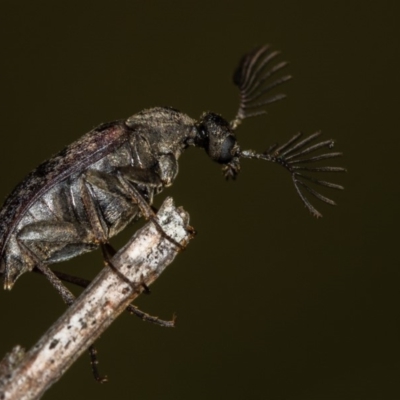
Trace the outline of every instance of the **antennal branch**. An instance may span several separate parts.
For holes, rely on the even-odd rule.
[[[255,48],[254,50],[243,56],[233,75],[233,81],[240,91],[240,105],[236,117],[229,123],[234,131],[244,119],[247,118],[261,115],[267,112],[261,108],[269,104],[287,97],[283,94],[278,94],[267,97],[263,96],[274,88],[291,79],[290,75],[280,77],[268,84],[265,84],[270,77],[279,72],[289,64],[286,62],[281,62],[268,69],[270,62],[274,60],[280,53],[277,51],[270,51],[269,44]]]
[[[265,152],[260,154],[252,150],[241,151],[239,157],[246,158],[259,159],[276,163],[286,168],[291,174],[296,191],[306,208],[310,211],[312,215],[318,218],[323,216],[311,203],[306,196],[304,192],[306,192],[323,202],[330,205],[337,205],[334,201],[316,191],[309,183],[338,190],[343,190],[344,186],[322,180],[303,174],[303,171],[314,172],[346,172],[345,168],[341,167],[321,166],[313,167],[297,164],[309,164],[342,156],[341,152],[329,152],[308,157],[308,155],[324,148],[332,149],[334,145],[334,140],[328,140],[307,146],[320,136],[322,132],[317,132],[299,141],[302,136],[302,133],[295,134],[288,142],[280,146],[276,144],[272,146]]]

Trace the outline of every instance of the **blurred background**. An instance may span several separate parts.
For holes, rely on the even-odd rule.
[[[336,149],[346,155],[333,163],[347,167],[349,172],[330,179],[347,187],[344,192],[323,191],[339,203],[335,208],[314,201],[325,217],[316,221],[297,198],[288,173],[275,165],[249,160],[242,161],[242,172],[236,182],[225,182],[218,165],[211,162],[203,150],[191,149],[180,158],[180,172],[175,184],[156,199],[157,207],[168,194],[188,211],[198,235],[155,284],[151,296],[142,296],[137,303],[142,310],[168,320],[175,311],[178,316],[176,329],[164,329],[123,314],[97,342],[101,372],[109,376],[109,383],[101,385],[94,383],[87,353],[45,394],[44,399],[263,399],[285,400],[326,399],[400,400],[399,253],[396,249],[398,224],[398,157],[399,27],[397,2],[315,1],[158,1],[36,2],[3,0],[0,17],[1,69],[1,117],[0,198],[4,198],[23,177],[38,164],[102,122],[125,118],[149,106],[170,105],[196,118],[204,111],[213,110],[232,120],[238,107],[238,92],[231,82],[232,73],[241,55],[259,44],[269,43],[284,53],[279,60],[288,60],[294,79],[281,88],[289,98],[268,108],[269,115],[246,121],[236,132],[242,147],[262,151],[278,140],[281,144],[299,130],[309,134],[322,128],[325,138],[337,140]],[[0,291],[0,358],[17,343],[29,349],[66,308],[50,284],[35,274],[24,274],[11,292]],[[103,267],[98,251],[56,266],[61,270],[90,279]],[[133,226],[112,242],[120,248],[135,231]]]

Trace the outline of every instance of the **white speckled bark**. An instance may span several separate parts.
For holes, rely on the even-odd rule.
[[[149,222],[141,230],[137,231],[128,244],[113,257],[113,264],[131,283],[130,285],[109,268],[104,268],[89,286],[65,313],[44,335],[39,341],[17,364],[6,359],[0,364],[0,394],[0,400],[20,400],[37,399],[57,380],[112,322],[140,293],[142,284],[150,285],[173,260],[179,249],[157,230],[154,224]],[[165,233],[179,243],[186,245],[192,236],[188,231],[188,214],[174,207],[172,199],[167,198],[157,214],[157,218]]]

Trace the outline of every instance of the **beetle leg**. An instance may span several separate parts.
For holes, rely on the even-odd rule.
[[[107,260],[111,260],[111,259],[117,252],[111,244],[107,242],[107,243],[102,244],[101,248],[102,248],[103,255]]]
[[[81,197],[90,226],[91,230],[95,237],[96,242],[99,244],[108,243],[108,230],[107,225],[103,218],[95,200],[95,196],[90,184],[85,178],[81,178]]]
[[[30,270],[37,264],[48,264],[66,260],[72,257],[78,253],[94,250],[97,246],[93,244],[93,239],[91,233],[76,224],[60,221],[37,221],[24,226],[16,236],[16,244],[20,249],[23,254],[23,263],[31,265]],[[12,280],[12,277],[8,277]]]
[[[47,278],[61,295],[65,303],[69,306],[74,302],[75,296],[68,290],[54,271],[53,271],[47,266],[43,264],[38,264],[36,268]],[[96,381],[100,383],[103,383],[107,381],[107,376],[101,376],[97,366],[98,364],[97,351],[94,345],[90,345],[88,350],[89,352],[90,359],[93,375]]]
[[[47,265],[38,263],[36,267],[50,282],[53,286],[58,292],[61,296],[64,302],[69,306],[74,302],[75,298],[75,297],[62,282]]]
[[[90,364],[91,362],[92,372],[95,379],[98,383],[104,383],[108,381],[108,377],[106,375],[102,376],[99,371],[98,366],[97,350],[93,344],[89,348]]]
[[[77,276],[68,274],[51,269],[52,271],[61,281],[71,283],[75,285],[80,287],[85,288],[89,285],[91,281],[78,277]],[[39,268],[35,267],[32,271],[41,275],[43,275],[42,271]]]
[[[125,282],[130,286],[133,287],[131,282],[112,264],[109,252],[114,253],[116,252],[108,242],[108,231],[107,226],[95,200],[95,196],[91,187],[91,184],[85,178],[81,178],[81,197],[83,202],[90,227],[95,237],[95,241],[99,244],[102,250],[104,260],[107,266],[108,266]]]
[[[71,223],[58,221],[57,222],[39,221],[25,226],[16,236],[16,241],[15,246],[19,246],[21,257],[21,261],[31,270],[36,266],[47,278],[61,296],[66,304],[70,304],[73,300],[67,290],[60,281],[54,278],[47,266],[48,264],[61,261],[66,260],[72,257],[77,253],[94,250],[93,241],[89,232],[86,232],[76,225]],[[15,269],[9,268],[5,277],[6,283],[10,288],[16,279],[12,274]]]
[[[116,269],[111,260],[116,251],[108,241],[108,232],[107,225],[96,202],[94,194],[90,183],[84,178],[82,178],[81,194],[82,200],[91,229],[95,236],[96,240],[100,245],[105,263],[125,282],[132,287],[132,283],[117,269]],[[146,293],[151,292],[146,285],[142,285]],[[137,290],[135,286],[134,290]]]
[[[132,304],[127,306],[126,311],[138,317],[144,321],[147,321],[163,327],[174,327],[175,323],[175,315],[172,320],[163,320],[155,316],[152,316],[142,311]],[[69,274],[66,274],[60,271],[52,270],[55,276],[61,280],[61,281],[68,282],[80,287],[85,288],[92,282],[86,279],[73,276]],[[42,274],[42,271],[36,268],[32,271],[37,272]]]
[[[116,250],[112,247],[110,243],[102,243],[100,246],[102,251],[103,257],[105,264],[111,268],[118,276],[130,286],[131,286],[134,291],[136,291],[137,287],[132,286],[131,282],[114,266],[111,260],[114,255],[116,254]],[[148,286],[144,283],[141,284],[142,288],[143,286],[144,292],[142,293],[149,294],[150,294],[150,290]]]
[[[102,254],[103,252],[103,257],[108,264],[112,269],[116,270],[111,261],[112,258],[117,252],[113,247],[112,245],[108,243],[103,243],[105,244],[101,244]],[[143,286],[144,292],[142,293],[148,294],[152,293],[151,292],[148,286],[144,283],[141,284],[142,288]],[[118,273],[119,275],[119,270]]]
[[[148,314],[143,312],[135,306],[131,304],[125,309],[131,314],[133,314],[143,320],[143,321],[147,321],[163,327],[175,327],[176,316],[174,314],[172,320],[168,320],[170,321],[159,319],[158,317],[152,316]]]
[[[38,256],[23,242],[25,241],[19,241],[20,246],[24,249],[24,251],[28,253],[30,257],[36,261],[36,269],[43,275],[48,279],[53,286],[58,292],[67,306],[69,306],[75,301],[75,296],[70,291],[47,265],[39,260]]]
[[[163,229],[159,224],[156,219],[156,215],[151,207],[138,190],[130,181],[123,177],[120,172],[118,175],[120,181],[127,193],[129,193],[132,199],[138,206],[143,216],[146,220],[150,220],[154,225],[159,233],[178,248],[180,250],[184,250],[185,246],[182,245],[166,234]]]

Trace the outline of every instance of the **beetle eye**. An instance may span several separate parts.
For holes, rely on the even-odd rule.
[[[236,140],[233,136],[229,135],[225,139],[222,144],[220,150],[220,154],[218,160],[219,163],[223,163],[223,164],[227,163],[231,161],[233,157],[232,150],[235,145],[236,141]]]

